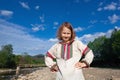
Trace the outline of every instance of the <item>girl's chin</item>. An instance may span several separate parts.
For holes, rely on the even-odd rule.
[[[69,38],[63,38],[63,40],[62,38],[63,42],[67,43],[68,41],[69,43]]]

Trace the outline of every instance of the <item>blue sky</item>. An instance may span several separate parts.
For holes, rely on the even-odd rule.
[[[92,41],[96,38],[100,36],[106,35],[108,38],[113,30],[116,26],[119,30],[120,28],[120,0],[0,0],[0,46],[8,44],[13,44],[14,54],[21,54],[25,52],[27,52],[31,55],[41,54],[45,54],[50,47],[57,41],[56,36],[56,32],[58,28],[63,22],[67,21],[71,23],[76,33],[76,38],[80,40],[84,43],[86,44],[90,41]]]

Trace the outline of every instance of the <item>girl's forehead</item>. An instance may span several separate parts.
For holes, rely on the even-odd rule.
[[[69,28],[65,27],[63,27],[63,30],[71,30]]]
[[[62,31],[65,32],[63,31],[71,32],[71,30],[69,28],[65,27],[64,27]]]
[[[63,27],[63,30],[71,30],[69,28],[65,27]]]

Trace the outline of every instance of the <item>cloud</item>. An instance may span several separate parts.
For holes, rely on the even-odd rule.
[[[116,7],[117,3],[112,2],[112,3],[104,7],[104,10],[116,10]]]
[[[36,8],[34,9],[39,10],[40,6],[39,7],[38,5],[34,7]]]
[[[23,2],[19,2],[22,7],[26,9],[30,9],[29,5],[27,3]]]
[[[39,17],[41,22],[43,22],[41,23],[45,22],[44,17],[44,13],[43,15]]]
[[[20,54],[24,52],[28,52],[30,55],[43,54],[51,47],[49,46],[52,46],[54,42],[46,40],[45,40],[38,38],[35,37],[31,35],[27,32],[27,29],[22,26],[8,22],[4,20],[0,19],[0,46],[8,44],[12,44],[13,46],[14,52],[13,50],[14,54]]]
[[[119,26],[115,26],[115,29],[120,30],[120,27]]]
[[[102,11],[102,8],[100,7],[96,10],[98,11]]]
[[[74,0],[75,3],[80,3],[81,0]],[[92,1],[90,0],[83,0],[85,3]]]
[[[11,17],[13,15],[13,11],[5,10],[0,10],[0,15],[6,17]]]
[[[59,40],[56,38],[50,38],[49,41],[53,42],[57,42]]]
[[[102,6],[104,2],[101,2],[100,1],[99,6]]]
[[[114,29],[111,29],[106,32],[107,33],[102,32],[98,32],[94,34],[86,34],[80,37],[77,36],[76,39],[81,40],[83,43],[88,44],[91,40],[91,42],[95,40],[93,39],[100,37],[101,36],[105,36],[109,38],[110,37],[113,30]],[[118,29],[120,29],[119,27]]]
[[[53,22],[54,26],[58,26],[59,22],[54,22],[54,24]]]
[[[100,20],[100,22],[104,24],[108,24],[110,22],[107,20]]]
[[[115,14],[111,16],[108,16],[109,21],[113,24],[117,22],[119,19],[120,21],[120,16],[118,16]]]
[[[92,35],[93,34],[86,34],[79,38],[77,38],[83,42],[83,43],[88,44],[88,42],[92,41],[96,38],[98,38],[100,36],[104,36],[106,34],[102,32],[99,33],[96,33]]]
[[[41,30],[42,31],[46,30],[45,29],[44,25],[45,26],[44,24],[31,24],[32,28],[32,30],[36,32]]]
[[[111,2],[111,3],[103,7],[102,8],[103,3],[100,3],[99,7],[100,6],[97,10],[98,11],[107,10],[111,11],[120,10],[120,8],[119,4],[115,3],[116,2]]]
[[[97,23],[99,21],[95,20],[90,20],[90,23],[93,24]]]
[[[57,29],[58,26],[59,28],[58,24],[59,26],[59,22],[55,21],[54,23],[53,21],[53,29]]]
[[[73,29],[75,30],[73,31],[78,32],[83,30],[83,28],[79,27],[78,27]]]
[[[116,8],[119,10],[120,10],[120,7]]]

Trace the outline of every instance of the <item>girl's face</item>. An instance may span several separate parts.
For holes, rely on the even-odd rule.
[[[64,27],[62,31],[61,36],[64,43],[65,41],[65,43],[69,42],[69,41],[71,37],[71,30],[65,27]]]

